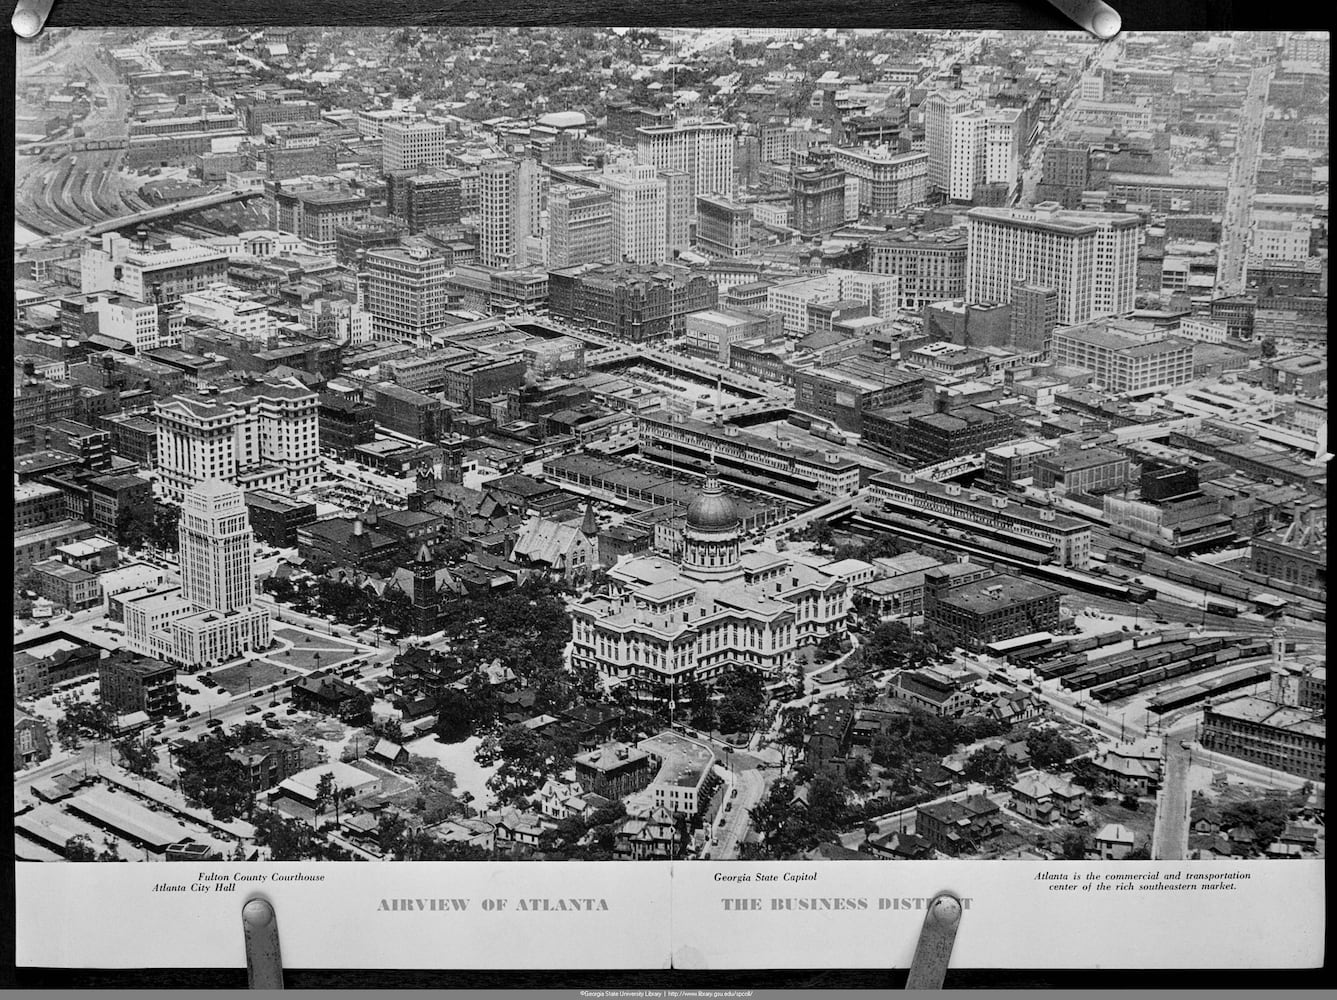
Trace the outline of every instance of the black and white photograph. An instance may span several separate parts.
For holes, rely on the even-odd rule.
[[[1185,862],[1190,873],[1226,863],[1325,859],[1329,35],[1316,32],[1128,32],[730,28],[239,27],[49,28],[19,48],[14,141],[14,852],[20,868],[43,862],[172,862],[153,891],[188,895],[212,861],[240,873],[276,862],[778,862],[883,861]]]

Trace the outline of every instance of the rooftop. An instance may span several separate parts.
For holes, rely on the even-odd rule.
[[[714,753],[708,746],[667,730],[656,736],[643,740],[638,744],[639,748],[660,759],[662,763],[654,782],[691,788],[699,786],[715,759]]]

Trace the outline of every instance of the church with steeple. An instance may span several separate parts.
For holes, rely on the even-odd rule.
[[[793,665],[799,648],[844,632],[852,601],[851,589],[844,580],[777,552],[742,548],[743,528],[737,508],[721,487],[718,468],[709,465],[703,490],[686,511],[681,560],[643,555],[623,556],[608,572],[612,593],[589,596],[573,607],[573,665],[595,668],[607,681],[629,683],[636,691],[649,692],[663,685],[678,686],[690,678],[710,685],[732,670],[758,671],[768,681],[780,680]]]
[[[561,520],[536,514],[531,515],[520,528],[509,555],[512,562],[521,569],[560,577],[568,583],[577,584],[585,580],[600,567],[599,548],[600,525],[592,504],[587,502],[580,520],[573,518]]]

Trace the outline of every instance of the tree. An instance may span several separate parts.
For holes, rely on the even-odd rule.
[[[860,755],[849,759],[846,764],[845,773],[846,780],[851,787],[859,788],[867,781],[870,775],[868,760]]]
[[[115,535],[117,543],[131,550],[139,550],[149,541],[154,532],[155,512],[154,506],[150,503],[129,505],[118,508],[115,526]]]
[[[1037,768],[1052,769],[1064,765],[1078,753],[1072,743],[1055,730],[1049,729],[1033,729],[1027,733],[1026,742],[1031,761]]]
[[[815,545],[816,551],[823,552],[830,549],[834,535],[834,531],[831,525],[825,519],[818,519],[811,524],[809,534]]]
[[[97,854],[90,837],[80,834],[69,838],[66,842],[64,852],[66,860],[77,862],[91,862],[97,860]]]
[[[317,815],[323,815],[328,805],[337,792],[333,774],[329,771],[320,776],[317,783],[315,805]]]
[[[231,733],[203,737],[177,751],[176,756],[182,793],[189,799],[208,807],[216,819],[223,821],[250,814],[254,805],[254,790],[250,786],[250,772],[229,753],[254,736],[247,735],[260,727],[241,727]]]
[[[759,714],[766,701],[764,684],[759,673],[740,668],[736,668],[726,672],[717,686],[717,693],[719,697],[718,716],[720,731],[730,734],[749,731],[755,727],[759,720]]]
[[[1086,852],[1086,839],[1084,834],[1076,830],[1069,830],[1064,836],[1061,847],[1061,857],[1066,860],[1084,860]]]
[[[1260,343],[1261,358],[1266,359],[1274,358],[1278,353],[1278,348],[1275,339],[1271,337],[1265,337]]]
[[[1012,760],[1004,750],[984,747],[976,751],[967,759],[963,773],[969,780],[981,782],[995,788],[1003,788],[1010,784],[1015,773],[1015,766]]]
[[[149,534],[148,541],[160,549],[173,552],[179,549],[179,524],[181,513],[180,507],[165,504],[155,503],[151,530]]]
[[[115,748],[123,767],[131,773],[146,777],[153,777],[156,771],[157,756],[150,745],[133,738],[128,738],[115,744]]]
[[[297,861],[319,859],[327,855],[323,842],[307,825],[283,815],[276,810],[266,809],[258,812],[253,821],[256,829],[257,843],[268,847],[272,861]]]

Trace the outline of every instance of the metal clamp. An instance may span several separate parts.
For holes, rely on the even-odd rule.
[[[256,897],[247,901],[242,909],[242,915],[249,988],[253,990],[266,990],[283,989],[283,973],[276,913],[271,903],[265,899]]]
[[[927,910],[905,988],[909,990],[942,989],[963,909],[959,898],[949,892],[941,892],[934,897]]]

